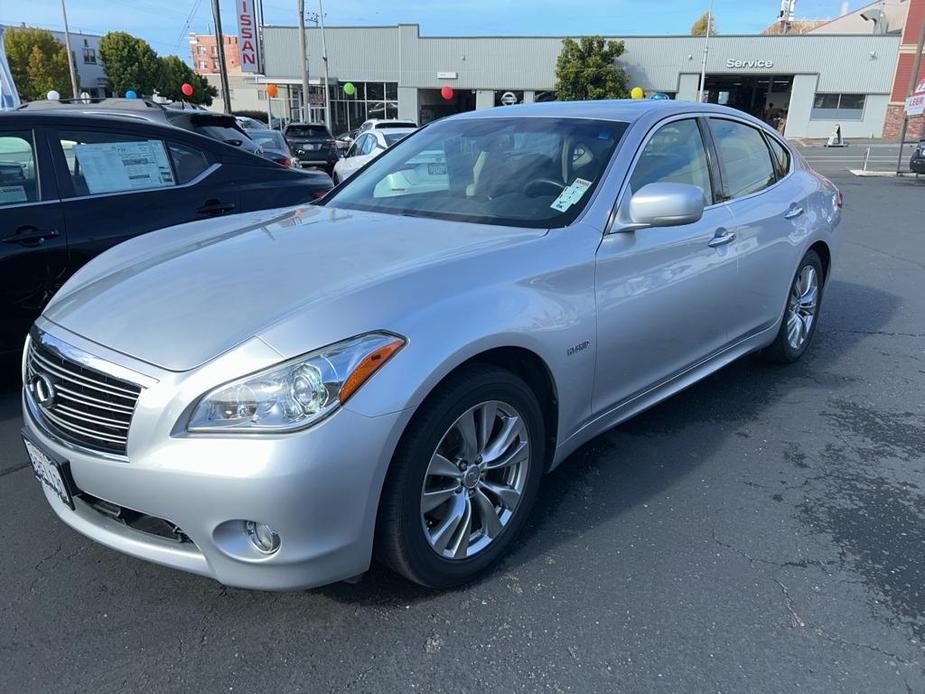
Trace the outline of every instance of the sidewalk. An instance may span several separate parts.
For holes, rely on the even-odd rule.
[[[883,138],[845,138],[845,146],[882,147],[898,147],[900,143],[897,141],[890,140]],[[789,138],[789,141],[801,147],[824,147],[828,138]],[[907,140],[905,146],[914,146],[919,142]]]

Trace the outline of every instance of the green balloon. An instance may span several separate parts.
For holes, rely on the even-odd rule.
[[[346,95],[351,96],[356,93],[356,89],[353,83],[348,82],[343,85],[343,90]]]

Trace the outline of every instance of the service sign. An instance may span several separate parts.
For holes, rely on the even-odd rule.
[[[906,100],[905,109],[907,116],[913,116],[925,114],[925,79],[922,79],[917,85],[913,94]]]
[[[237,15],[239,34],[239,56],[241,71],[251,73],[260,73],[259,44],[258,40],[255,6],[256,0],[237,0]]]

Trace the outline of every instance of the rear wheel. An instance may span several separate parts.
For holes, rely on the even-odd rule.
[[[821,261],[817,253],[811,250],[803,258],[792,281],[782,323],[774,342],[762,354],[769,360],[780,363],[791,363],[797,361],[807,349],[814,334],[822,298],[823,271]]]
[[[409,579],[426,586],[443,588],[465,583],[500,559],[525,521],[537,493],[545,460],[543,420],[535,395],[524,382],[506,370],[480,364],[453,375],[424,404],[410,424],[397,451],[384,489],[377,526],[377,555],[386,564]]]

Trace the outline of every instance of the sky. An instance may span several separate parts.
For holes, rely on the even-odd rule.
[[[324,4],[326,25],[377,25],[403,23],[420,23],[422,35],[574,35],[587,34],[618,35],[687,34],[693,21],[707,8],[707,0],[554,0],[327,0]],[[187,31],[206,33],[212,30],[211,0],[66,0],[70,30],[101,34],[118,29],[146,39],[161,56],[174,53],[188,59]],[[717,31],[724,34],[756,33],[776,20],[780,5],[779,0],[713,0]],[[63,29],[60,0],[0,0],[0,24],[27,24],[57,30]],[[297,24],[297,0],[263,0],[266,24],[293,25]],[[796,13],[799,18],[831,18],[838,15],[843,0],[798,0]],[[236,34],[235,0],[221,0],[223,30]],[[306,11],[318,11],[318,0],[306,0]],[[848,2],[850,10],[867,4],[862,0]]]

